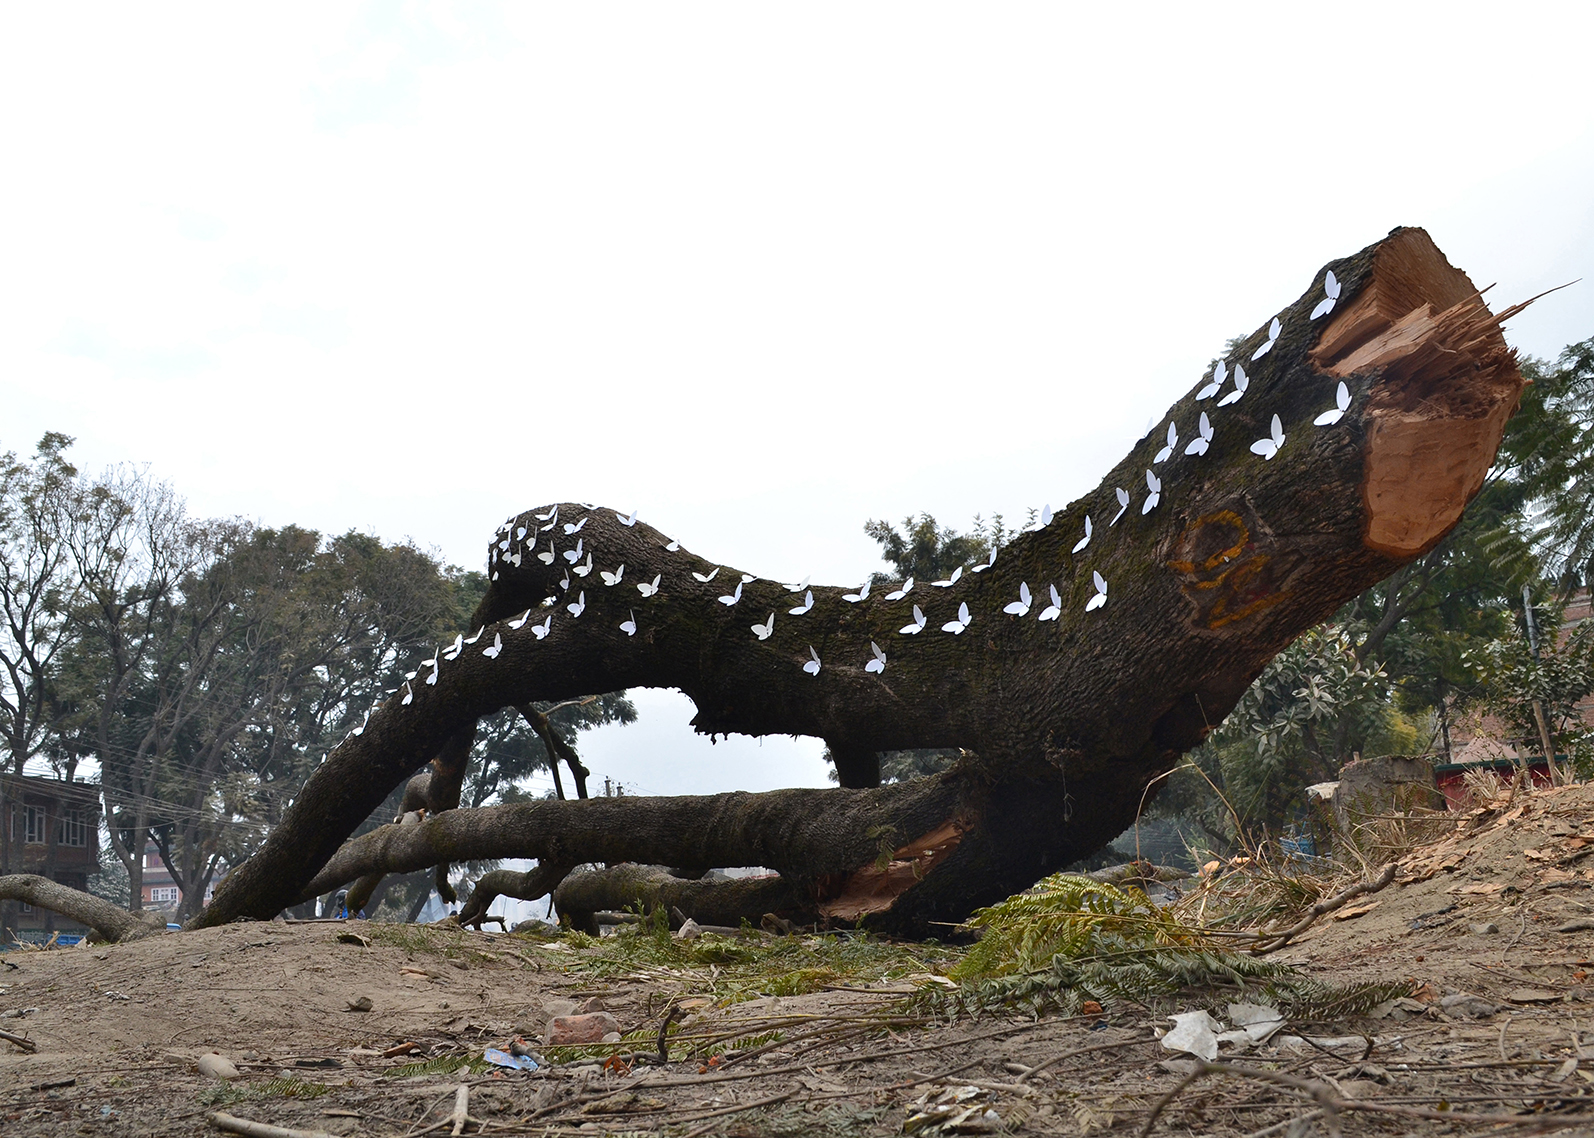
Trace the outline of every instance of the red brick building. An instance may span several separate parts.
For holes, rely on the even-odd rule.
[[[6,808],[0,815],[0,837],[12,852],[14,871],[38,874],[78,890],[86,890],[89,876],[99,871],[99,787],[94,784],[31,776],[0,775]],[[88,931],[84,926],[52,912],[20,904],[13,926],[19,939],[30,941],[47,940],[51,933],[78,934]],[[20,850],[20,865],[15,860]]]

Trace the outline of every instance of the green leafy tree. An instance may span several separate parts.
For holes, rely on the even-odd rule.
[[[1570,761],[1580,777],[1594,777],[1594,732],[1579,713],[1578,704],[1594,692],[1594,621],[1585,622],[1565,637],[1544,639],[1535,653],[1525,632],[1494,640],[1472,653],[1470,662],[1482,678],[1478,702],[1482,710],[1498,716],[1507,723],[1523,749],[1532,753],[1541,752],[1538,715],[1541,711],[1554,753]],[[1538,615],[1552,628],[1559,624],[1560,605]]]

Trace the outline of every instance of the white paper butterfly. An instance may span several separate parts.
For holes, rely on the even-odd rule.
[[[472,645],[478,641],[485,631],[485,626],[476,631],[471,637],[464,640],[463,643],[466,645]]]
[[[1328,270],[1325,274],[1324,286],[1325,296],[1314,308],[1310,315],[1310,319],[1315,320],[1331,312],[1341,292],[1341,287],[1332,270]]]
[[[673,552],[679,551],[680,548],[680,544],[678,540],[672,540],[663,546],[666,551]]]
[[[1153,460],[1154,464],[1164,462],[1174,454],[1178,441],[1178,436],[1175,422],[1169,422],[1166,445],[1160,449]]]
[[[1245,393],[1248,387],[1248,379],[1242,365],[1236,364],[1234,371],[1235,390],[1224,396],[1219,402],[1218,407],[1226,406],[1239,401]]]
[[[525,527],[519,527],[516,533],[516,537],[517,541],[524,541],[529,530]]]
[[[874,658],[865,664],[865,671],[876,674],[883,673],[887,660],[886,655],[875,642],[871,641],[870,645]]]
[[[425,682],[429,686],[436,684],[440,671],[440,659],[435,659],[423,662],[425,664],[430,664],[433,668],[432,672],[428,677]]]
[[[557,505],[547,513],[534,515],[535,519],[541,521],[549,521],[557,518],[558,509]]]
[[[566,523],[563,527],[563,532],[568,536],[578,533],[588,523],[589,517],[584,517],[577,523]]]
[[[790,615],[802,615],[811,610],[814,604],[814,596],[810,589],[805,595],[805,601],[801,606],[795,607],[789,610]]]
[[[1206,413],[1202,411],[1199,422],[1198,435],[1190,441],[1185,450],[1185,455],[1201,455],[1206,454],[1214,434],[1214,430]]]
[[[1115,494],[1120,505],[1120,509],[1109,524],[1109,528],[1117,522],[1127,510],[1129,506],[1131,498],[1129,492],[1122,488],[1115,488]]]
[[[721,603],[728,606],[732,606],[740,602],[743,586],[739,581],[731,595],[722,595],[717,598]]]
[[[928,619],[916,603],[913,607],[913,623],[903,627],[898,631],[902,634],[913,635],[922,631],[926,625]]]
[[[450,647],[443,652],[443,658],[451,661],[458,657],[462,650],[463,646],[463,638],[462,634],[457,634],[456,639]]]
[[[909,577],[900,589],[887,594],[884,598],[888,601],[895,601],[903,598],[914,588],[914,578]]]
[[[616,518],[622,526],[629,527],[633,527],[637,521],[638,511],[634,509],[632,513],[629,517],[623,517],[617,513]]]
[[[1350,406],[1351,398],[1347,385],[1342,380],[1338,385],[1336,392],[1336,407],[1317,416],[1314,420],[1314,425],[1327,426],[1337,423],[1343,416]]]
[[[946,588],[956,584],[961,577],[963,570],[961,566],[953,571],[949,578],[941,581],[932,582],[932,587]]]
[[[796,593],[804,592],[808,587],[811,577],[805,577],[802,582],[796,585],[784,585],[785,589],[789,592]]]
[[[651,583],[646,582],[638,583],[637,588],[642,597],[646,598],[651,597],[656,594],[659,590],[662,574],[658,574]]]
[[[866,580],[857,593],[853,593],[843,594],[843,600],[852,603],[858,603],[868,599],[870,588],[870,582]]]
[[[1089,612],[1104,606],[1107,601],[1107,582],[1098,571],[1093,571],[1093,581],[1097,592],[1087,603],[1085,611]]]
[[[1159,504],[1162,482],[1149,468],[1146,472],[1146,481],[1149,494],[1142,507],[1142,515],[1147,514]]]
[[[370,716],[370,710],[366,710],[361,724],[349,733],[353,736],[358,736],[362,735],[369,720]]]
[[[1270,460],[1278,453],[1285,441],[1285,437],[1279,416],[1275,414],[1272,418],[1271,425],[1271,437],[1258,440],[1252,443],[1250,448],[1252,452],[1261,456],[1266,460]]]
[[[560,590],[567,590],[570,586],[570,577],[567,570],[560,582]]]
[[[528,620],[532,610],[529,608],[518,617],[507,622],[508,627],[514,630],[519,630]]]
[[[1054,584],[1049,589],[1051,604],[1041,611],[1038,618],[1039,621],[1056,621],[1061,615],[1061,598]]]
[[[1021,582],[1018,601],[1012,602],[1004,606],[1003,611],[1008,614],[1022,617],[1027,615],[1031,609],[1032,595],[1026,582]]]
[[[612,574],[606,571],[600,571],[600,576],[606,586],[612,587],[620,583],[623,577],[625,567],[623,563]]]
[[[1037,524],[1034,528],[1041,529],[1049,526],[1054,517],[1052,509],[1048,502],[1044,506],[1039,516]]]
[[[544,638],[549,634],[551,627],[552,615],[550,614],[541,625],[534,625],[531,630],[536,638],[540,640]]]
[[[772,633],[775,622],[775,614],[771,613],[765,623],[752,625],[751,629],[760,641],[767,640]]]
[[[1251,359],[1255,361],[1268,353],[1274,346],[1281,331],[1281,322],[1276,316],[1270,324],[1267,338],[1252,355]]]
[[[720,567],[716,567],[707,575],[693,571],[693,577],[701,583],[707,583],[712,581],[717,575]]]
[[[575,573],[578,577],[584,577],[588,575],[593,568],[593,557],[590,551],[583,563],[572,567],[571,572]]]
[[[817,676],[820,672],[821,666],[820,658],[816,650],[810,645],[810,652],[812,659],[803,665],[803,670],[808,674]]]
[[[500,634],[495,633],[495,639],[493,645],[484,649],[482,653],[486,657],[490,659],[496,659],[503,649],[503,643]]]
[[[986,563],[973,567],[971,571],[977,574],[993,566],[996,559],[998,550],[993,546],[990,552],[989,559]]]
[[[961,634],[971,622],[971,615],[966,603],[961,603],[959,610],[958,618],[943,625],[941,630],[955,634]]]
[[[400,705],[409,705],[413,700],[414,694],[410,683],[406,682],[403,689],[405,693]]]
[[[629,615],[629,619],[619,625],[620,629],[628,636],[633,636],[637,628],[633,610],[628,610]]]
[[[744,584],[753,582],[757,578],[751,574],[743,573],[741,576],[741,582]]]
[[[580,560],[582,556],[584,539],[578,539],[578,544],[574,549],[566,551],[563,556],[568,563],[573,565]]]
[[[585,610],[585,595],[583,590],[579,595],[578,601],[567,605],[567,609],[574,618],[579,618]]]
[[[1075,554],[1079,553],[1087,547],[1092,537],[1092,523],[1089,515],[1087,514],[1084,520],[1084,535],[1082,539],[1074,545],[1071,552]]]
[[[1227,378],[1227,366],[1225,361],[1220,360],[1216,365],[1212,374],[1211,381],[1197,393],[1196,400],[1201,401],[1211,398],[1220,390]]]
[[[545,565],[551,565],[555,559],[557,554],[551,539],[549,548],[547,552],[537,554],[537,558]]]

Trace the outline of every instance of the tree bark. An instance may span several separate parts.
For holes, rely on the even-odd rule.
[[[15,874],[0,877],[0,898],[19,901],[63,915],[88,926],[104,939],[113,942],[135,939],[165,930],[164,922],[154,916],[126,911],[110,902],[35,874]]]
[[[1265,353],[1270,315],[1226,362],[1251,377],[1241,399],[1198,398],[1206,378],[1170,410],[1180,441],[1165,460],[1166,421],[1135,447],[1098,487],[947,588],[919,582],[906,597],[846,601],[842,587],[799,592],[694,555],[651,527],[603,509],[566,503],[512,518],[490,546],[491,587],[473,622],[481,637],[414,677],[321,765],[260,852],[225,879],[198,925],[270,916],[302,896],[366,874],[476,857],[531,856],[552,864],[631,861],[677,865],[765,865],[779,870],[817,915],[921,934],[1019,890],[1110,840],[1133,819],[1146,784],[1207,735],[1276,652],[1351,598],[1437,545],[1480,487],[1523,384],[1509,347],[1481,299],[1421,230],[1405,229],[1331,266],[1342,290],[1330,313],[1314,319],[1325,277],[1277,315],[1282,330]],[[632,687],[676,687],[695,701],[699,732],[818,735],[845,764],[840,789],[684,798],[546,802],[438,815],[415,827],[385,828],[337,849],[381,798],[481,716],[510,706]],[[958,747],[973,753],[942,776],[868,789],[881,750]],[[1338,422],[1317,427],[1343,380],[1351,402]],[[1187,453],[1203,411],[1213,427],[1206,453]],[[576,571],[625,564],[615,586]],[[1252,443],[1273,437],[1275,415],[1285,439],[1265,460]],[[1022,583],[1034,597],[1028,613],[1009,615]],[[1054,585],[1062,600],[1056,620],[1040,621]],[[1146,508],[1149,470],[1162,479],[1159,502]],[[1106,603],[1091,609],[1097,572],[1107,582]],[[1120,520],[1117,488],[1132,496]],[[1094,536],[1076,553],[1089,516]],[[961,604],[972,619],[955,635]],[[656,595],[635,588],[660,578]]]

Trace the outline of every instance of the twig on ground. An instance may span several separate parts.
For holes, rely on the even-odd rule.
[[[244,1135],[248,1138],[334,1138],[327,1131],[310,1131],[280,1127],[236,1117],[223,1112],[213,1112],[208,1117],[210,1122],[219,1129],[233,1133]]]
[[[1031,1067],[1015,1080],[1018,1085],[1026,1084],[1031,1078],[1065,1060],[1080,1055],[1150,1041],[1142,1037],[1099,1044],[1075,1049],[1062,1053]]]
[[[783,1093],[749,1103],[731,1106],[674,1119],[670,1121],[672,1125],[728,1115],[777,1104],[790,1098],[798,1092],[794,1089]]]
[[[1359,882],[1329,899],[1317,902],[1307,912],[1306,916],[1294,926],[1280,934],[1274,934],[1251,949],[1251,954],[1257,956],[1269,953],[1285,946],[1294,938],[1304,932],[1321,917],[1340,908],[1356,897],[1378,892],[1393,882],[1396,874],[1396,865],[1390,862],[1378,878],[1370,882],[1366,881]]]
[[[29,1053],[36,1052],[37,1046],[33,1041],[6,1031],[0,1030],[0,1039],[12,1044]]]
[[[684,1016],[685,1012],[678,1004],[672,1001],[667,1010],[659,1029],[657,1041],[658,1062],[661,1066],[668,1063],[668,1052],[667,1039],[669,1027],[675,1020]]]
[[[1176,1096],[1198,1079],[1207,1074],[1225,1075],[1278,1085],[1308,1096],[1317,1102],[1323,1113],[1325,1127],[1334,1136],[1342,1133],[1338,1117],[1341,1112],[1364,1112],[1460,1124],[1465,1123],[1546,1129],[1566,1129],[1594,1122],[1594,1114],[1554,1115],[1487,1114],[1396,1105],[1369,1100],[1348,1099],[1334,1092],[1327,1084],[1274,1071],[1194,1059],[1200,1065],[1156,1103],[1141,1131],[1141,1138],[1150,1134],[1162,1112]],[[1500,1102],[1517,1096],[1501,1096]]]

